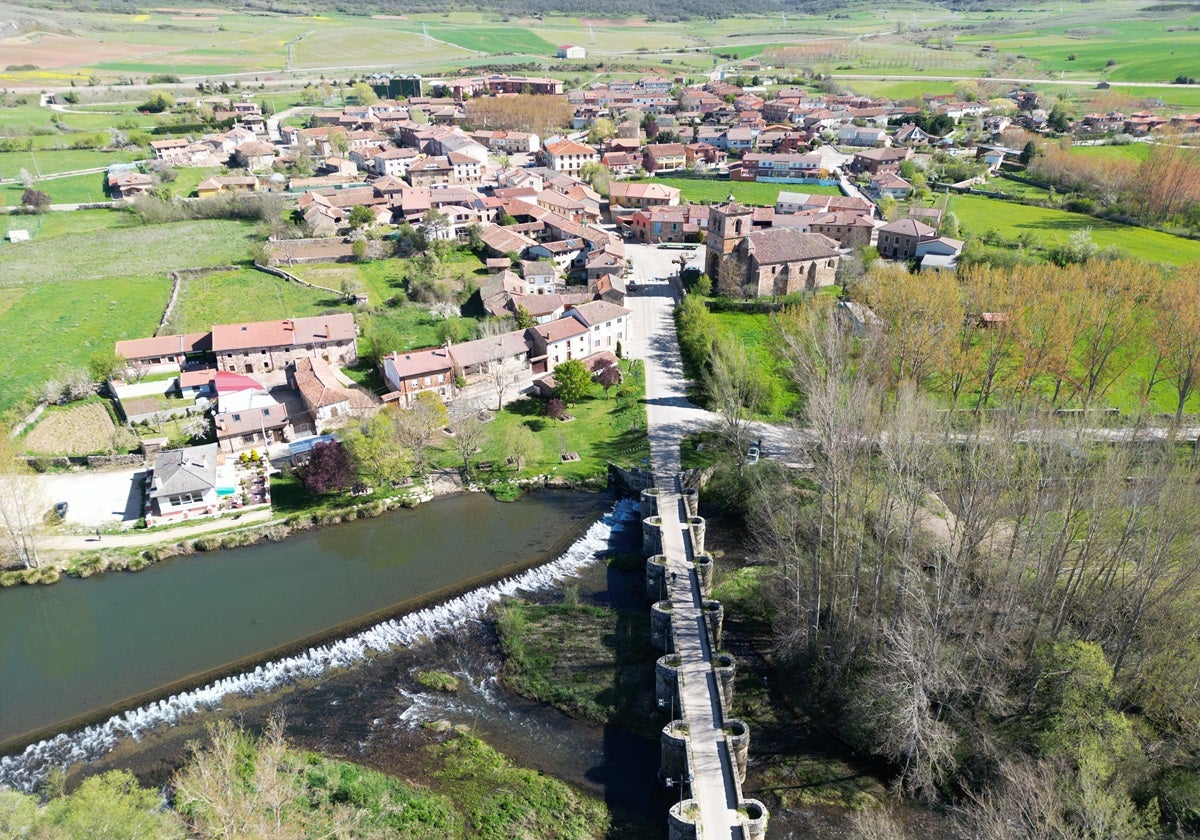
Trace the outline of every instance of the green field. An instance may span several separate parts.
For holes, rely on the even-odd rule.
[[[89,174],[43,179],[36,182],[35,188],[49,195],[53,204],[64,204],[109,201],[104,191],[105,177],[104,173]],[[10,206],[20,205],[25,188],[21,183],[7,183],[0,186],[0,203]]]
[[[917,100],[924,94],[948,94],[954,92],[955,83],[932,81],[928,82],[918,81],[862,80],[855,79],[842,81],[843,86],[859,94],[874,97],[885,97],[897,100]]]
[[[158,324],[170,292],[170,283],[164,275],[141,276],[133,275],[96,281],[68,280],[24,286],[7,285],[0,290],[0,334],[7,337],[0,345],[0,415],[18,404],[26,394],[54,375],[60,366],[84,366],[94,352],[111,348],[116,340],[152,335]],[[0,261],[4,260],[5,249],[11,246],[0,246]]]
[[[1157,231],[1121,224],[1076,213],[1012,203],[980,196],[956,195],[950,198],[949,209],[957,215],[964,232],[978,235],[993,229],[1006,238],[1015,238],[1025,233],[1033,233],[1042,244],[1062,243],[1076,230],[1090,227],[1095,243],[1102,248],[1115,247],[1127,256],[1148,261],[1177,265],[1200,259],[1200,241],[1185,239]]]
[[[0,152],[0,177],[16,179],[22,168],[36,178],[42,175],[80,170],[106,167],[116,162],[132,161],[144,156],[134,152],[108,152],[91,149],[84,150],[57,150]]]
[[[746,205],[773,206],[781,190],[800,193],[841,195],[841,191],[835,186],[823,186],[812,184],[778,184],[721,180],[657,177],[652,179],[644,179],[680,189],[682,201],[696,203],[724,203],[731,193],[737,201]]]
[[[159,225],[140,225],[126,212],[109,210],[93,210],[65,213],[50,213],[42,220],[40,229],[31,242],[0,245],[0,261],[4,266],[0,286],[25,286],[41,283],[156,275],[161,276],[171,269],[230,264],[249,260],[249,243],[254,237],[253,225],[245,222],[217,220],[191,221]],[[13,217],[7,220],[10,226],[25,226],[27,217]]]
[[[319,315],[328,310],[345,308],[340,298],[249,268],[228,272],[216,273],[183,281],[174,313],[169,326],[170,331],[182,333],[207,331],[215,324],[254,320],[266,320]]]
[[[1050,199],[1050,192],[1045,189],[1001,176],[989,180],[982,188],[988,191],[1002,192],[1008,195],[1027,199],[1044,201]]]
[[[1070,150],[1071,154],[1103,160],[1128,160],[1140,162],[1148,158],[1153,148],[1149,143],[1132,143],[1124,145],[1109,145],[1091,146],[1073,145]]]
[[[958,39],[962,43],[992,45],[996,50],[1026,56],[1037,63],[1038,70],[1056,76],[1103,76],[1112,80],[1158,82],[1170,81],[1180,74],[1200,76],[1200,16],[1141,15],[1135,8],[1114,4],[1110,7],[1096,9],[1089,15],[1069,16],[1070,20],[1061,24],[1000,34],[969,34]]]
[[[433,37],[473,51],[495,54],[519,52],[540,54],[549,57],[555,56],[556,46],[527,29],[501,26],[477,27],[429,26],[429,34]]]

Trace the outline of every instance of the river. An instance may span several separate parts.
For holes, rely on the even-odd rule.
[[[483,494],[464,494],[384,516],[299,534],[283,542],[173,559],[138,573],[117,573],[83,581],[67,580],[50,587],[20,587],[0,592],[0,748],[7,752],[53,733],[60,733],[0,760],[0,781],[28,788],[50,765],[103,755],[123,737],[139,735],[235,697],[295,684],[394,648],[432,638],[473,621],[496,599],[519,588],[536,589],[595,560],[596,552],[606,548],[611,525],[595,522],[613,503],[607,496],[544,492],[504,505]],[[554,560],[550,567],[516,572]],[[502,585],[481,585],[505,577]]]

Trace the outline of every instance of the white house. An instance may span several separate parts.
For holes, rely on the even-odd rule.
[[[599,163],[599,155],[596,149],[588,145],[565,139],[550,144],[545,147],[548,166],[556,171],[576,175],[586,163]]]
[[[587,53],[583,47],[571,44],[566,44],[558,46],[557,53],[557,58],[564,59],[576,60],[586,58]]]

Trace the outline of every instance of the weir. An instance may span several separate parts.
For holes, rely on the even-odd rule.
[[[657,486],[641,490],[640,509],[643,519],[643,553],[648,556],[645,582],[647,599],[651,601],[651,642],[666,654],[656,664],[656,696],[659,707],[672,718],[661,733],[660,780],[679,793],[679,801],[669,809],[668,822],[670,840],[692,840],[697,837],[760,840],[766,836],[767,810],[759,800],[743,798],[741,786],[746,774],[750,734],[747,724],[731,717],[736,662],[733,656],[720,650],[724,613],[721,603],[709,598],[713,576],[713,558],[704,552],[705,522],[698,514],[698,494],[696,488],[682,488],[680,474],[656,478]]]
[[[621,500],[556,559],[468,591],[450,599],[370,626],[360,632],[306,649],[118,713],[96,723],[32,743],[17,754],[0,755],[0,788],[7,785],[25,792],[35,791],[53,769],[98,759],[115,748],[121,739],[137,739],[156,728],[170,726],[190,716],[219,709],[229,697],[254,695],[320,678],[332,671],[363,665],[379,654],[419,644],[445,634],[458,632],[482,618],[496,602],[521,592],[546,591],[594,564],[601,552],[608,548],[611,534],[637,523],[636,502]]]

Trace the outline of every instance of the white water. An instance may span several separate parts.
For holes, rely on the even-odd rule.
[[[53,768],[65,768],[75,763],[94,760],[114,749],[121,737],[139,738],[142,734],[201,711],[219,708],[223,699],[232,695],[248,695],[269,691],[298,680],[316,678],[334,669],[349,667],[380,653],[415,645],[481,620],[493,604],[520,591],[533,592],[549,590],[564,578],[576,576],[607,548],[611,534],[625,529],[638,514],[638,502],[622,499],[556,560],[439,604],[381,623],[352,636],[260,665],[249,671],[227,677],[195,689],[155,701],[114,716],[106,721],[32,744],[18,755],[0,757],[0,788],[7,786],[26,792],[34,791]]]

